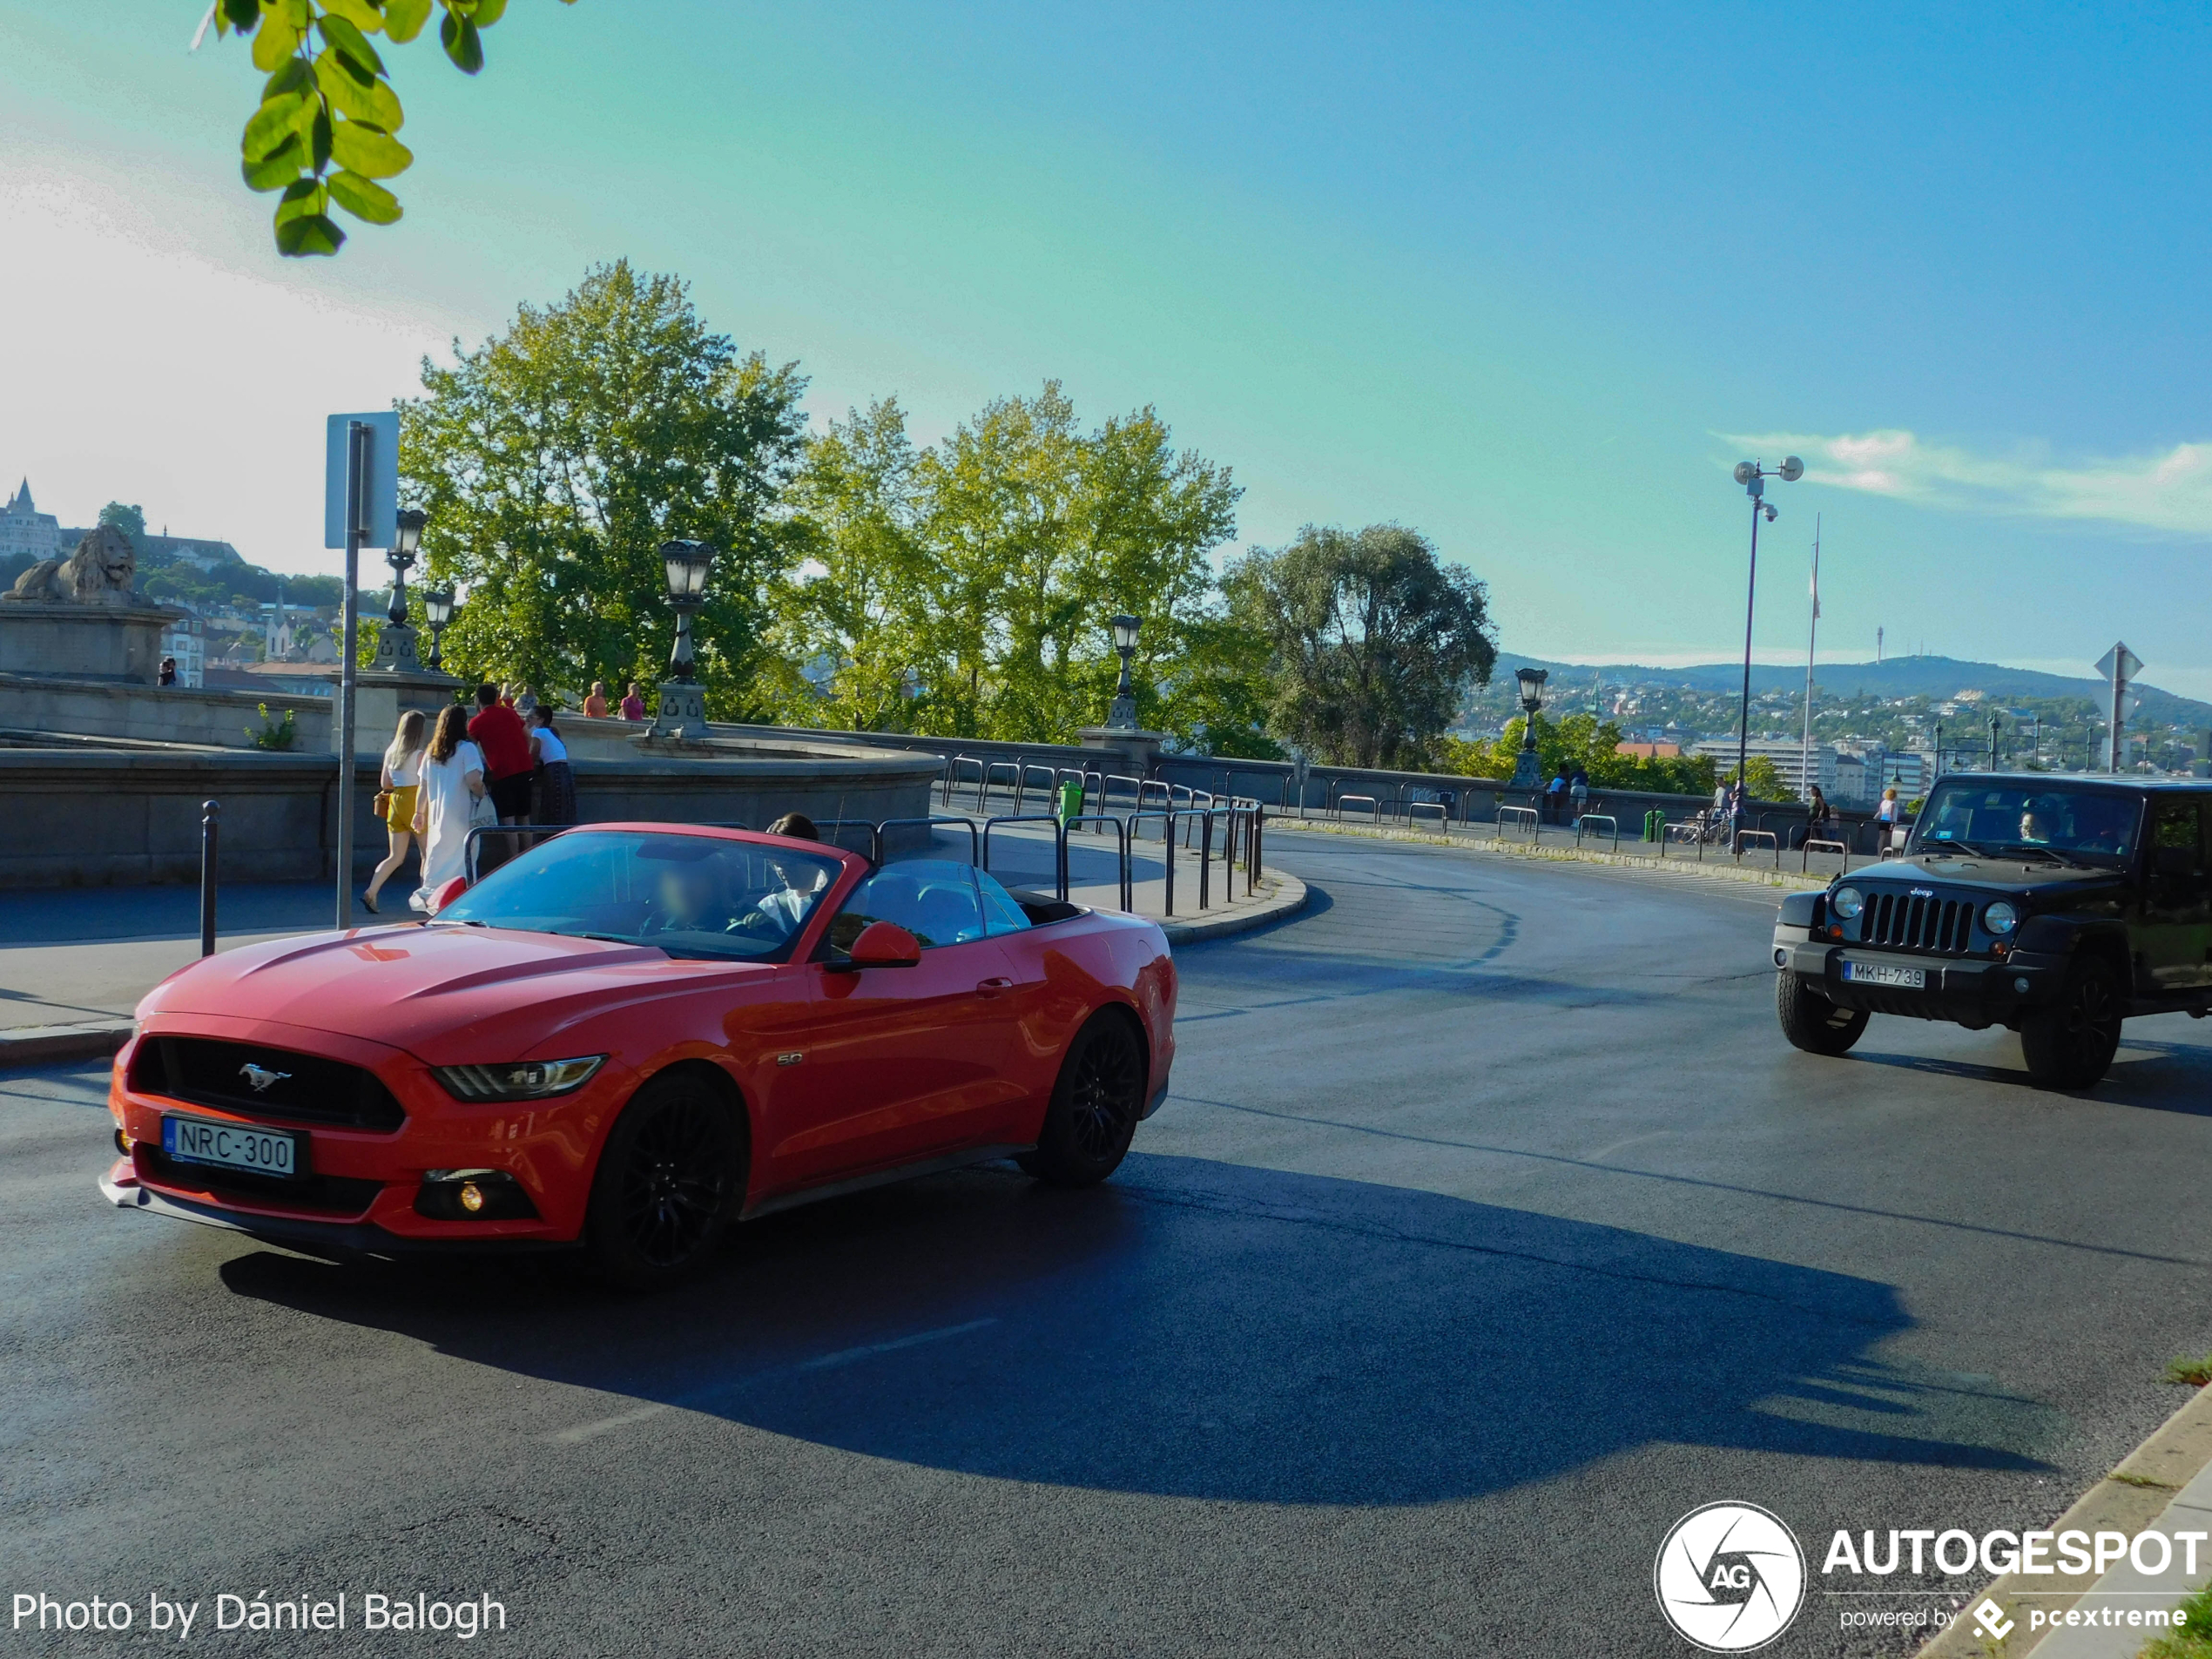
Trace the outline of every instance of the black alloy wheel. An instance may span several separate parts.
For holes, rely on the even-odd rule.
[[[654,1079],[637,1093],[608,1138],[594,1182],[587,1231],[595,1264],[606,1277],[628,1286],[644,1288],[680,1278],[711,1256],[742,1195],[744,1163],[735,1110],[717,1089],[704,1079],[681,1075]]]
[[[1143,1108],[1147,1074],[1143,1048],[1130,1018],[1116,1009],[1095,1014],[1071,1043],[1046,1114],[1036,1149],[1019,1159],[1023,1170],[1051,1184],[1067,1187],[1091,1186],[1111,1174],[1125,1156]]]
[[[2120,982],[2109,964],[2088,958],[2074,964],[2054,1005],[2029,1015],[2020,1024],[2020,1038],[2031,1079],[2040,1087],[2065,1089],[2087,1088],[2105,1075],[2117,1050],[2125,1009]]]

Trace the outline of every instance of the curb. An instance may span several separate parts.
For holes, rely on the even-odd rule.
[[[114,1055],[129,1038],[132,1027],[129,1020],[111,1020],[0,1029],[0,1070],[17,1069],[80,1060],[104,1059]]]
[[[1303,910],[1308,902],[1308,889],[1302,880],[1284,872],[1261,878],[1277,887],[1274,894],[1259,904],[1223,914],[1186,921],[1158,921],[1171,947],[1204,942],[1253,930]]]
[[[2155,1524],[2196,1475],[2212,1464],[2212,1385],[2201,1388],[2114,1469],[2049,1526],[2053,1532],[2112,1530],[2132,1535]],[[2020,1659],[2056,1632],[2027,1633],[2028,1599],[2051,1612],[2064,1612],[2093,1589],[2103,1575],[2094,1571],[2086,1575],[2037,1575],[2033,1587],[2018,1573],[2003,1575],[1972,1594],[1965,1604],[1969,1610],[1988,1598],[2012,1617],[2026,1641],[2016,1648],[2010,1636],[1993,1646],[1968,1617],[1961,1616],[1919,1650],[1921,1659]],[[2141,1640],[2148,1642],[2155,1633],[2146,1631]]]
[[[1825,888],[1831,878],[1781,870],[1762,869],[1602,852],[1587,848],[1550,848],[1493,840],[1285,818],[1269,818],[1268,830],[1299,831],[1359,839],[1447,846],[1473,853],[1561,863],[1582,863],[1682,879],[1726,881],[1782,890],[1815,890]]]

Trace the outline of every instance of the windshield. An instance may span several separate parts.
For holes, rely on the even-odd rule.
[[[2133,851],[2140,813],[2140,801],[2128,795],[2058,786],[1948,782],[1939,784],[1919,818],[1913,850],[1930,853],[1949,846],[1986,854],[2031,855],[2040,853],[2069,862],[2114,867],[2125,863]]]
[[[437,920],[657,946],[674,956],[705,959],[780,960],[843,867],[839,859],[752,842],[676,833],[572,831],[543,843],[496,869],[441,912]]]

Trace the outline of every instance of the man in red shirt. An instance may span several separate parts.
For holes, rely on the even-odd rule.
[[[520,716],[502,701],[498,686],[487,683],[480,685],[477,694],[479,711],[468,723],[469,736],[482,753],[489,792],[502,824],[517,824],[528,821],[533,768],[528,736]]]

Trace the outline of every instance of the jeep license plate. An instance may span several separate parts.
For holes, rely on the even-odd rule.
[[[1921,989],[1925,988],[1925,969],[1863,963],[1846,961],[1843,965],[1843,977],[1851,982],[1881,986]]]

